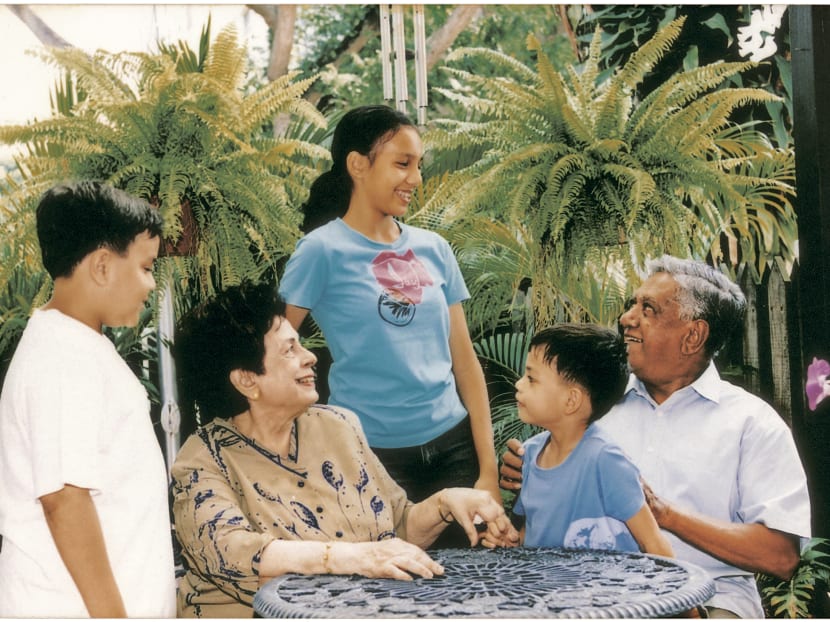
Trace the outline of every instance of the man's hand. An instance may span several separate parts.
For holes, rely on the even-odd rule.
[[[521,489],[522,481],[522,467],[524,450],[520,441],[516,439],[509,439],[506,444],[507,448],[502,457],[502,463],[500,469],[500,476],[499,485],[502,489],[510,491],[517,491]]]
[[[665,524],[670,512],[670,508],[669,504],[655,494],[648,484],[641,478],[641,483],[645,497],[646,503],[654,516],[656,521],[661,528],[666,526]]]

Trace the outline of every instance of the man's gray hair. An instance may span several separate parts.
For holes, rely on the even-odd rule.
[[[683,320],[703,319],[709,324],[709,335],[706,345],[706,354],[710,359],[723,347],[732,333],[742,328],[743,319],[747,304],[746,299],[739,286],[722,273],[703,262],[664,255],[661,258],[649,261],[646,266],[649,277],[662,272],[672,276],[679,286],[677,301],[680,307],[680,315]]]

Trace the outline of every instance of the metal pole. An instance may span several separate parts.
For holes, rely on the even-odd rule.
[[[390,4],[380,4],[380,11],[381,58],[383,89],[383,95],[384,99],[391,102],[394,98],[393,88],[392,63],[391,29]]]
[[[413,5],[413,12],[414,39],[415,57],[416,93],[417,123],[423,127],[426,123],[426,116],[428,101],[426,55],[425,24],[424,5]]]
[[[393,41],[395,56],[395,96],[397,104],[397,108],[400,112],[407,113],[408,89],[406,67],[405,32],[404,27],[404,7],[401,5],[392,5],[392,27]]]
[[[175,317],[172,287],[168,281],[161,294],[158,325],[158,342],[161,403],[161,426],[165,433],[165,452],[169,479],[171,469],[180,445],[180,412],[177,400],[177,393],[175,364],[169,347],[173,342],[175,328]]]

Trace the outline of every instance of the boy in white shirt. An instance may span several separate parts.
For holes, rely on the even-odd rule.
[[[151,423],[146,391],[101,330],[103,326],[135,326],[147,298],[155,286],[153,270],[161,235],[161,215],[145,202],[96,181],[55,186],[42,197],[37,209],[37,229],[44,266],[54,280],[54,291],[47,304],[33,312],[12,359],[0,397],[0,571],[0,617],[175,617],[175,581],[164,460]]]

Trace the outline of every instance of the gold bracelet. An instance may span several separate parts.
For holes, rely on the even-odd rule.
[[[331,548],[332,544],[330,542],[326,542],[322,559],[322,564],[325,574],[333,574],[333,572],[329,565]]]
[[[443,522],[448,523],[452,523],[454,518],[451,512],[447,514],[452,518],[448,519],[442,510],[441,493],[439,493],[437,498],[438,510],[439,515]]]

